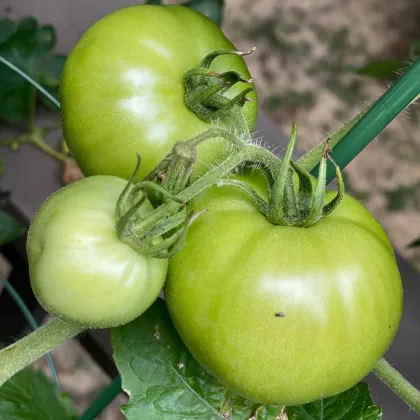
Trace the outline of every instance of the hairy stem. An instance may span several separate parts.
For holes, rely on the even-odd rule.
[[[35,129],[30,138],[29,142],[33,145],[52,158],[60,162],[64,163],[70,161],[71,159],[63,153],[57,151],[48,144],[44,139],[41,132],[41,129]]]
[[[411,408],[417,413],[420,414],[420,391],[417,389],[410,383],[394,368],[383,358],[374,366],[373,372],[387,385]]]
[[[54,319],[17,342],[7,347],[0,351],[0,386],[2,385],[15,374],[28,365],[34,362],[56,347],[84,330],[84,328],[76,325],[67,323],[58,319]]]

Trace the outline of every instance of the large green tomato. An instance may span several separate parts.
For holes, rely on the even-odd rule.
[[[82,171],[86,176],[102,174],[113,175],[128,179],[136,162],[136,152],[142,156],[142,164],[138,179],[147,174],[171,149],[175,142],[187,140],[209,128],[211,124],[202,120],[185,106],[183,73],[200,65],[201,60],[209,53],[221,49],[235,49],[217,26],[211,20],[195,11],[182,6],[167,6],[137,5],[118,10],[97,21],[81,38],[67,59],[62,75],[60,86],[63,128],[66,142]],[[226,150],[221,141],[211,140],[199,147],[197,173],[216,162]],[[249,73],[242,57],[223,55],[214,60],[210,68],[218,73],[233,69],[249,79]],[[243,107],[243,114],[251,131],[255,125],[257,109],[256,94],[252,92],[247,95],[254,100]],[[240,82],[226,91],[225,96],[231,98],[252,85]]]
[[[32,288],[41,305],[50,313],[66,321],[88,327],[101,328],[115,326],[131,321],[145,311],[156,299],[163,285],[167,272],[167,260],[153,258],[139,254],[130,247],[119,240],[115,228],[115,216],[117,199],[128,182],[119,178],[110,176],[93,176],[78,181],[60,190],[45,201],[35,216],[30,227],[27,245]],[[145,213],[152,210],[151,203],[145,203],[143,208]]]
[[[170,263],[165,291],[165,296],[170,314],[177,330],[190,351],[209,373],[213,374],[233,390],[258,403],[296,405],[339,393],[351,387],[367,374],[388,348],[398,328],[402,310],[402,284],[391,244],[376,220],[358,201],[348,195],[331,215],[309,228],[283,227],[270,224],[242,192],[223,187],[204,193],[196,204],[197,209],[209,209],[190,228],[186,246]],[[327,199],[331,199],[333,193],[327,192]]]

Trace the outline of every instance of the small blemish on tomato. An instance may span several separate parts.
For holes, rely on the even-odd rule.
[[[275,313],[275,317],[285,317],[285,313],[281,312],[277,312],[279,313]]]

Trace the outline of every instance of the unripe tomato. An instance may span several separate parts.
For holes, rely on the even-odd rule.
[[[191,226],[185,248],[171,260],[165,290],[167,305],[177,331],[193,355],[206,370],[217,377],[234,391],[256,402],[267,404],[297,405],[339,393],[353,386],[367,374],[388,348],[398,328],[402,309],[402,284],[391,244],[377,221],[357,200],[348,195],[333,213],[309,228],[275,226],[269,223],[242,192],[228,187],[212,189],[201,195],[194,205],[195,209],[209,209]],[[332,192],[327,192],[327,199],[332,199]]]
[[[95,176],[82,179],[60,190],[48,198],[40,208],[31,223],[27,244],[31,285],[38,300],[47,311],[63,320],[87,327],[100,328],[115,326],[129,322],[144,312],[156,300],[165,280],[168,263],[166,259],[157,259],[142,255],[120,240],[115,229],[116,215],[116,203],[127,182],[120,178],[109,176]],[[146,201],[143,208],[145,214],[153,209],[152,205]]]
[[[188,140],[211,127],[211,122],[202,120],[186,106],[183,76],[188,70],[198,67],[206,55],[217,50],[236,50],[216,24],[203,15],[186,7],[172,6],[135,5],[121,9],[107,15],[92,25],[81,38],[68,57],[62,75],[60,86],[63,127],[66,142],[85,176],[102,174],[113,175],[128,179],[136,162],[136,152],[143,157],[138,179],[142,178],[162,160],[176,142]],[[200,172],[216,162],[226,151],[223,142],[213,139],[200,146],[196,173]],[[223,55],[215,59],[210,68],[216,72],[237,71],[248,80],[250,76],[242,56]],[[247,95],[255,101],[244,104],[243,114],[250,130],[254,127],[258,108],[255,91]],[[230,99],[253,84],[238,82],[223,94]]]

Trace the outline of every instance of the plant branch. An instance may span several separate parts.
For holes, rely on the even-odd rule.
[[[374,366],[373,372],[387,385],[411,408],[417,413],[420,414],[420,391],[417,389],[410,383],[394,368],[383,358]]]
[[[33,132],[29,140],[30,143],[52,158],[57,160],[57,161],[65,163],[71,160],[68,156],[63,153],[57,151],[48,144],[44,139],[42,135],[42,129],[35,127]]]
[[[59,345],[76,335],[82,332],[84,328],[73,324],[69,324],[56,318],[17,342],[7,347],[0,351],[0,386],[2,385],[15,374],[28,365],[34,362]]]
[[[3,283],[5,289],[15,302],[18,307],[21,311],[32,329],[35,330],[38,328],[38,324],[27,306],[19,294],[9,282],[6,278],[0,275],[0,283]],[[60,385],[58,378],[57,373],[52,355],[48,353],[46,356],[47,362],[50,368],[52,376],[59,389]]]

